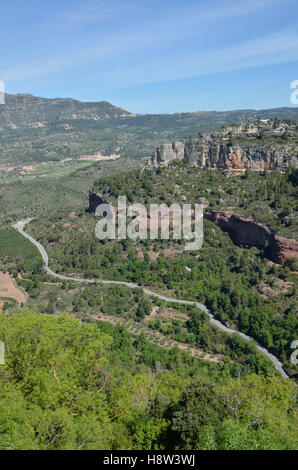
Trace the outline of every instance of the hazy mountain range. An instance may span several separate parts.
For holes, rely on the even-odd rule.
[[[157,145],[179,139],[186,139],[199,133],[215,130],[224,125],[263,118],[298,119],[298,108],[287,107],[263,110],[239,110],[223,112],[210,111],[212,112],[201,111],[189,113],[161,114],[151,114],[137,115],[104,101],[96,102],[83,102],[69,98],[46,99],[26,94],[12,95],[6,94],[5,104],[0,106],[0,166],[10,165],[19,166],[23,164],[47,161],[58,161],[66,159],[76,159],[86,155],[94,155],[100,153],[104,155],[116,154],[121,156],[138,158],[149,157]]]

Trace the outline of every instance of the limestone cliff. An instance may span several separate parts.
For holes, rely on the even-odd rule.
[[[170,162],[174,160],[180,160],[184,158],[185,146],[183,141],[178,141],[171,144],[167,143],[168,144],[162,144],[158,147],[156,149],[153,154],[152,158],[152,162],[157,164],[161,166],[166,166]]]
[[[180,141],[169,144],[163,144],[154,151],[151,160],[152,166],[165,166],[172,161],[178,159],[185,159],[192,165],[204,168],[218,169],[236,174],[245,172],[246,167],[252,171],[275,170],[285,171],[288,166],[298,167],[298,122],[292,122],[260,120],[256,123],[248,123],[244,125],[232,126],[211,134],[205,134],[195,138],[191,138],[184,143]]]

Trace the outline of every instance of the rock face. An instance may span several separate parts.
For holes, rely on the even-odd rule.
[[[158,147],[156,149],[152,157],[152,163],[153,161],[157,164],[161,166],[165,166],[170,162],[174,160],[180,159],[180,160],[184,158],[184,142],[180,141],[176,142],[173,142],[173,144],[162,144]]]
[[[298,123],[281,123],[273,121],[262,120],[256,124],[250,123],[243,125],[229,127],[219,132],[203,135],[197,138],[191,138],[184,143],[180,141],[172,144],[163,144],[154,151],[150,162],[154,166],[165,166],[173,160],[185,158],[190,164],[202,168],[218,169],[236,174],[244,172],[247,168],[253,171],[276,170],[284,171],[289,166],[298,167],[298,146],[297,142],[298,132]]]
[[[271,254],[272,260],[277,260],[275,261],[280,262],[285,259],[294,258],[298,258],[298,242],[294,239],[289,239],[275,235],[273,241],[271,245]]]
[[[269,257],[275,262],[279,263],[286,259],[298,257],[298,243],[296,240],[278,236],[266,226],[233,214],[229,212],[209,211],[204,214],[205,218],[213,222],[224,231],[229,233],[230,236],[235,243],[246,246],[252,246],[265,247],[267,242]]]
[[[101,194],[93,192],[94,191],[89,191],[89,212],[96,214],[95,213],[96,209],[98,205],[105,203],[105,204],[108,203],[102,196]]]

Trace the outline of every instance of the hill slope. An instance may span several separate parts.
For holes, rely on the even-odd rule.
[[[205,112],[146,115],[136,115],[113,105],[105,101],[95,102],[83,102],[67,98],[48,99],[26,95],[6,95],[6,104],[0,106],[0,167],[19,166],[23,164],[47,161],[57,161],[71,158],[76,159],[85,155],[94,155],[100,153],[104,155],[118,154],[125,156],[140,158],[149,156],[158,144],[178,139],[186,139],[191,135],[195,135],[199,132],[205,132],[217,129],[224,125],[262,118],[298,119],[298,108],[280,108],[265,110],[238,110],[226,112]]]

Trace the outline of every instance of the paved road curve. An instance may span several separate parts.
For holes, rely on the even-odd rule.
[[[245,334],[231,329],[222,324],[219,320],[215,319],[211,312],[207,308],[205,305],[194,301],[190,301],[172,298],[167,297],[147,289],[143,287],[143,291],[148,295],[158,298],[167,302],[173,302],[185,305],[194,305],[206,313],[210,319],[210,323],[214,325],[221,330],[229,334],[237,334],[248,341],[252,341],[252,338]],[[44,268],[47,273],[48,274],[58,279],[65,280],[69,280],[82,283],[91,283],[98,282],[93,280],[76,278],[64,276],[54,272],[48,266],[48,256],[43,246],[37,241],[24,231],[25,225],[31,222],[32,218],[31,218],[21,221],[13,226],[25,237],[37,247],[42,257],[44,264]],[[288,378],[288,376],[283,369],[279,360],[265,348],[257,344],[257,349],[263,353],[274,365],[284,378]],[[99,280],[104,284],[114,284],[123,285],[130,288],[142,288],[141,286],[129,282],[121,281]]]

